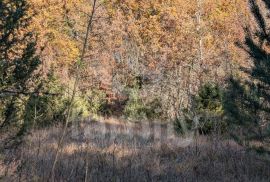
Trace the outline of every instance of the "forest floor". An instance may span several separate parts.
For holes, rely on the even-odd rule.
[[[53,177],[50,177],[51,171],[56,153],[58,140],[62,133],[63,127],[52,127],[45,129],[37,130],[26,136],[23,143],[18,148],[14,149],[3,150],[0,154],[0,181],[100,181],[104,182],[109,181],[179,181],[269,181],[270,177],[270,168],[269,161],[267,161],[253,152],[249,152],[230,140],[222,140],[218,137],[210,138],[201,136],[197,138],[191,136],[183,138],[172,133],[169,125],[151,123],[145,124],[122,122],[115,119],[106,119],[99,121],[90,120],[82,123],[73,123],[69,128],[66,134],[60,156],[57,162]]]

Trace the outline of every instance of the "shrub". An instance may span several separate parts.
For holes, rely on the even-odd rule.
[[[222,101],[223,95],[221,88],[216,84],[214,83],[207,83],[201,87],[198,94],[195,98],[194,101],[195,107],[194,107],[196,112],[199,116],[199,124],[198,128],[201,134],[206,134],[210,133],[214,131],[219,131],[224,132],[226,128],[226,123],[223,118],[223,116],[224,110]]]
[[[26,102],[24,118],[23,130],[27,130],[31,127],[43,127],[48,126],[57,122],[64,121],[64,115],[68,102],[68,98],[63,95],[64,87],[60,83],[56,77],[51,73],[48,74],[48,78],[39,85],[39,90],[38,90],[40,94],[34,93],[30,95]]]
[[[162,109],[162,105],[160,101],[160,99],[156,98],[146,104],[145,109],[145,113],[147,118],[150,119],[156,119],[161,118],[162,114],[163,114]]]
[[[198,130],[200,134],[209,134],[213,132],[221,132],[221,133],[225,132],[228,124],[224,121],[223,116],[224,110],[222,100],[223,94],[220,88],[217,84],[211,83],[207,83],[201,87],[197,95],[193,99],[193,103],[190,110],[188,109],[183,109],[183,115],[182,119],[178,119],[174,122],[175,130],[179,133],[183,134],[187,130]]]
[[[103,109],[106,102],[106,96],[105,92],[97,89],[94,89],[92,90],[87,93],[86,93],[88,104],[89,102],[88,108],[89,106],[89,112],[92,114],[96,115],[102,112]]]
[[[146,109],[139,94],[139,87],[133,87],[135,88],[130,88],[128,92],[129,92],[129,98],[125,107],[124,111],[124,115],[129,119],[133,119],[137,120],[138,119],[142,119],[146,118],[145,109]]]
[[[124,114],[127,118],[133,120],[150,119],[156,119],[161,117],[162,115],[162,105],[159,98],[150,99],[146,101],[145,101],[141,98],[140,93],[141,86],[139,83],[138,85],[128,89],[128,100],[125,106],[124,110]]]

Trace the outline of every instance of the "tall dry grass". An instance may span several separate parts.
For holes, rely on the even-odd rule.
[[[65,137],[63,147],[58,160],[53,178],[54,181],[135,181],[270,181],[270,166],[268,162],[263,160],[254,153],[248,152],[231,141],[211,140],[201,137],[195,142],[186,137],[186,139],[175,136],[170,136],[162,137],[162,131],[157,138],[153,130],[158,124],[152,124],[147,130],[143,129],[141,125],[133,124],[124,124],[120,122],[108,121],[110,122],[87,122],[81,125],[77,128],[70,127]],[[61,135],[61,127],[54,127],[46,129],[40,130],[33,132],[25,138],[24,142],[18,149],[2,151],[2,155],[0,158],[0,179],[3,181],[51,181],[50,174],[57,148],[57,143],[58,139]],[[158,127],[162,130],[163,126],[159,125]]]

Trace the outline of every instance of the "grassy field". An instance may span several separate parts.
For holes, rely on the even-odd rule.
[[[0,181],[100,181],[104,182],[109,181],[269,181],[270,177],[270,167],[269,163],[256,154],[245,150],[230,140],[222,140],[217,137],[211,140],[206,137],[195,138],[190,136],[185,138],[179,137],[170,132],[167,125],[153,124],[141,125],[118,121],[114,119],[108,119],[106,120],[85,122],[81,124],[75,124],[69,128],[64,140],[64,143],[55,169],[54,176],[50,176],[57,148],[58,139],[61,135],[62,131],[62,127],[53,127],[41,130],[34,131],[25,138],[24,142],[19,148],[11,150],[3,150],[0,160]]]

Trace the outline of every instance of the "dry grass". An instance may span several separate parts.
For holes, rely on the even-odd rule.
[[[85,181],[87,173],[87,181],[100,181],[104,182],[109,181],[269,181],[270,177],[270,166],[267,162],[262,160],[254,154],[246,151],[231,141],[209,140],[201,138],[196,142],[190,140],[167,134],[167,137],[158,137],[163,135],[163,126],[155,124],[148,126],[147,130],[143,126],[136,124],[125,124],[111,119],[103,122],[88,122],[80,126],[78,131],[71,127],[65,139],[65,143],[58,163],[57,164],[54,179],[56,181]],[[0,157],[0,178],[4,181],[50,181],[49,176],[50,170],[52,166],[57,147],[56,143],[61,133],[61,127],[54,127],[52,128],[36,131],[26,137],[24,143],[20,148],[13,151],[3,151]],[[156,136],[153,133],[155,127],[160,129],[161,133]]]

